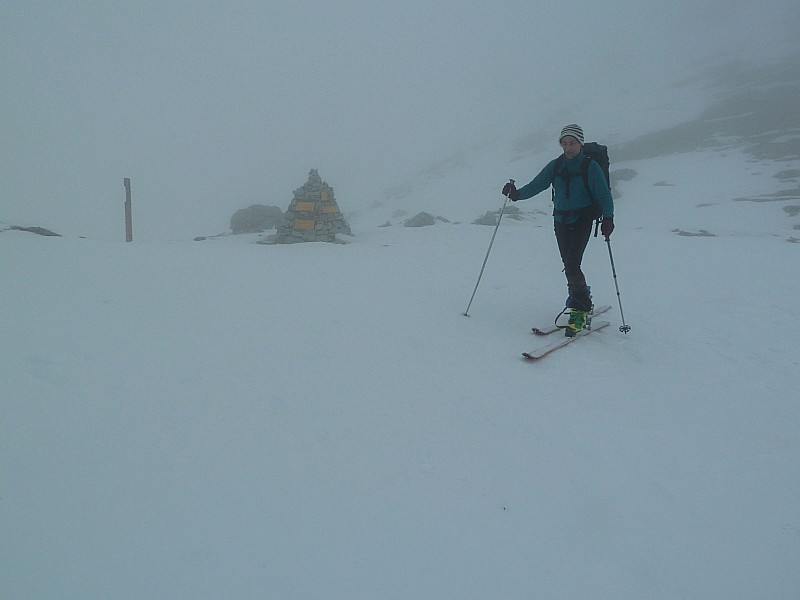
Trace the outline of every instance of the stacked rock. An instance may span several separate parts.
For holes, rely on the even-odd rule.
[[[340,233],[352,236],[351,230],[340,210],[335,199],[333,188],[322,180],[316,169],[311,169],[306,183],[294,191],[294,196],[285,214],[285,221],[278,229],[276,235],[271,237],[270,243],[290,243],[322,241],[327,242],[337,242],[336,235]]]

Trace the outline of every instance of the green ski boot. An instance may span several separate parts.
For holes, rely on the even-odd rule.
[[[573,308],[570,313],[568,323],[565,329],[565,337],[573,337],[580,331],[586,327],[587,321],[588,311],[579,310]]]

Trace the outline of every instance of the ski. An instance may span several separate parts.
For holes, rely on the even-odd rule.
[[[602,329],[610,324],[608,321],[600,321],[592,324],[592,329],[584,329],[579,332],[573,337],[564,337],[554,342],[536,350],[529,352],[525,352],[521,355],[527,359],[532,360],[539,359],[562,347],[595,331]]]
[[[557,331],[563,330],[563,327],[559,327],[555,324],[550,326],[541,328],[533,327],[532,332],[537,335],[548,335]],[[600,314],[606,312],[611,309],[611,305],[605,305],[598,307],[596,307],[591,315],[591,318]]]

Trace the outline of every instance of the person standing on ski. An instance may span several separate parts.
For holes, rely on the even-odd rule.
[[[603,236],[608,239],[614,229],[614,208],[610,188],[600,165],[594,159],[588,162],[587,180],[585,184],[581,171],[583,162],[587,158],[583,151],[584,137],[582,128],[575,123],[563,127],[558,140],[563,150],[563,156],[549,162],[531,182],[517,190],[512,181],[503,186],[502,193],[514,202],[530,198],[552,186],[554,207],[553,213],[555,234],[567,281],[568,293],[566,308],[570,310],[569,321],[564,333],[570,338],[585,327],[588,314],[593,306],[589,287],[581,267],[583,255],[591,235],[592,223],[598,207],[602,213],[601,230]]]

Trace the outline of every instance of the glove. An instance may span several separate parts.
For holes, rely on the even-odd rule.
[[[515,203],[519,198],[519,193],[516,188],[513,182],[509,182],[504,185],[502,190],[502,194],[507,197]]]
[[[612,217],[604,217],[601,223],[601,232],[604,237],[608,239],[612,233],[614,229],[614,222]]]

